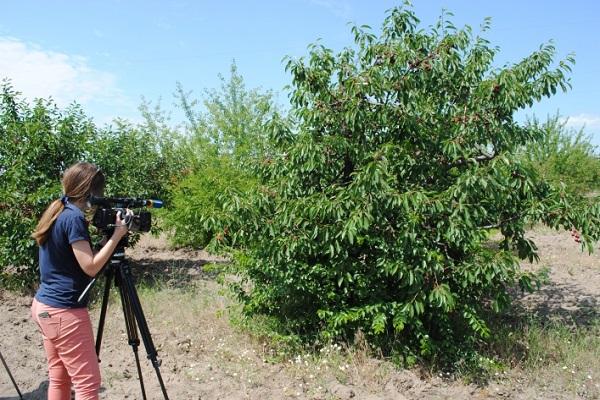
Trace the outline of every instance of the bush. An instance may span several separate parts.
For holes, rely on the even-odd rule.
[[[114,127],[97,130],[89,150],[89,159],[101,168],[107,177],[106,193],[113,195],[124,195],[133,197],[156,198],[163,200],[168,207],[171,203],[172,189],[178,182],[182,175],[185,163],[181,148],[182,142],[177,133],[165,127],[157,130],[146,124],[134,125],[127,121],[117,120]]]
[[[523,151],[523,159],[528,163],[545,179],[555,185],[565,184],[568,191],[576,194],[585,195],[598,189],[600,185],[600,161],[596,147],[591,144],[591,138],[585,135],[583,129],[579,130],[567,129],[566,122],[562,122],[558,114],[548,120],[543,124],[534,119],[530,124],[532,129],[541,129],[544,133],[542,139],[537,142],[529,144]]]
[[[189,139],[186,149],[188,166],[187,175],[174,190],[174,209],[166,215],[166,222],[173,230],[172,240],[177,245],[206,247],[212,239],[222,238],[226,227],[216,223],[222,220],[223,207],[219,196],[229,192],[247,193],[255,188],[255,170],[256,162],[269,153],[270,146],[264,126],[274,111],[274,107],[271,93],[261,93],[258,89],[247,90],[234,62],[228,81],[221,77],[222,84],[219,90],[205,90],[204,111],[194,110],[198,102],[190,99],[188,94],[178,85],[178,97],[188,120],[187,128]]]
[[[263,161],[259,187],[248,196],[223,197],[226,212],[219,224],[232,232],[222,242],[244,250],[238,266],[244,279],[234,286],[247,315],[265,315],[278,319],[283,326],[307,340],[351,340],[359,330],[372,342],[394,353],[396,359],[410,361],[416,357],[456,359],[489,335],[486,316],[509,306],[508,290],[516,284],[527,290],[533,289],[536,277],[519,270],[519,259],[537,259],[536,245],[525,236],[525,225],[538,220],[555,228],[577,226],[587,241],[598,238],[598,206],[585,207],[549,184],[514,155],[523,146],[543,139],[544,131],[519,124],[512,119],[515,112],[568,86],[566,75],[573,61],[570,57],[552,69],[553,45],[546,45],[518,63],[499,70],[491,68],[496,51],[483,37],[473,37],[470,28],[455,29],[445,14],[429,32],[418,28],[418,20],[411,9],[396,8],[390,11],[378,37],[367,27],[353,27],[355,45],[337,53],[321,45],[312,45],[306,58],[288,61],[287,68],[292,74],[291,115],[299,123],[290,128],[289,121],[273,118],[269,126],[277,148],[274,156]],[[499,249],[488,244],[490,230],[497,229],[504,235]]]
[[[199,170],[186,176],[177,186],[174,192],[174,197],[171,209],[165,216],[167,225],[173,229],[172,242],[177,245],[186,246],[205,246],[219,235],[223,235],[224,226],[215,227],[216,221],[221,220],[223,211],[221,200],[222,194],[235,190],[246,193],[255,187],[255,178],[250,174],[236,167],[228,157],[212,157],[204,162]],[[218,236],[219,241],[222,236]]]
[[[77,106],[72,106],[61,112],[52,101],[39,99],[31,106],[19,99],[19,95],[8,82],[4,81],[1,88],[0,111],[0,133],[3,139],[0,143],[0,271],[2,275],[2,286],[9,285],[22,287],[31,285],[37,278],[37,247],[30,237],[39,217],[47,205],[61,194],[59,178],[61,172],[73,163],[85,157],[90,146],[95,130],[92,123]]]

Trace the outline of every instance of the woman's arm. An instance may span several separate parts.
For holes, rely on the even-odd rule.
[[[97,274],[108,261],[122,237],[127,233],[128,229],[118,215],[116,226],[113,234],[102,248],[98,252],[94,253],[88,241],[84,240],[77,241],[71,244],[76,259],[82,269],[88,276],[93,277]]]

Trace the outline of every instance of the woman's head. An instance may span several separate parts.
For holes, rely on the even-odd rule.
[[[69,202],[83,204],[87,200],[90,195],[102,196],[105,184],[105,178],[102,172],[93,164],[85,162],[78,162],[70,167],[63,173],[62,184],[64,195]],[[59,200],[54,200],[46,210],[41,217],[35,230],[32,235],[38,245],[42,245],[46,241],[52,226],[64,208],[66,202]]]
[[[85,162],[79,162],[68,168],[63,174],[62,183],[64,195],[68,197],[69,201],[74,201],[85,200],[91,195],[102,196],[105,183],[105,178],[101,171],[93,164]]]

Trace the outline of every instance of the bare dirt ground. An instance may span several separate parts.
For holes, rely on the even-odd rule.
[[[276,360],[265,344],[232,327],[226,316],[229,301],[220,294],[220,286],[203,266],[209,261],[219,261],[200,251],[169,250],[161,240],[145,238],[127,253],[136,272],[147,281],[159,271],[168,278],[159,291],[140,284],[138,292],[161,364],[160,369],[170,399],[216,399],[224,400],[253,399],[307,399],[315,400],[338,399],[392,400],[417,399],[600,399],[600,371],[590,369],[600,365],[592,359],[584,365],[555,365],[551,363],[532,374],[517,366],[504,372],[487,384],[479,386],[420,370],[399,370],[387,361],[378,360],[359,350],[344,352],[338,345],[323,349],[321,356],[300,355],[286,361]],[[568,234],[539,229],[530,234],[540,249],[541,263],[526,268],[550,267],[550,283],[537,293],[520,297],[518,302],[526,312],[563,323],[584,324],[597,319],[600,312],[600,254],[584,254]],[[31,298],[0,291],[0,349],[25,399],[45,399],[47,383],[45,358],[40,335],[29,317]],[[122,311],[116,293],[112,293],[102,342],[101,359],[102,382],[101,399],[142,399],[133,352],[128,344]],[[148,399],[163,399],[157,377],[141,344],[139,352]],[[0,399],[19,399],[4,367],[0,365]],[[97,302],[91,309],[92,320],[97,322],[100,308]],[[179,288],[183,282],[188,289]]]

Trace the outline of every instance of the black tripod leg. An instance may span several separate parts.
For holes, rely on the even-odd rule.
[[[12,382],[21,400],[23,399],[22,395],[14,378],[10,371],[6,362],[1,352],[0,353],[0,358]]]
[[[169,400],[164,383],[159,369],[161,362],[157,357],[157,352],[152,340],[149,330],[133,281],[130,266],[125,262],[120,269],[121,279],[121,283],[124,284],[128,295],[131,307],[136,319],[147,354],[148,359],[150,359],[154,368],[165,400]]]
[[[98,361],[100,362],[99,356],[100,352],[103,333],[108,302],[109,300],[110,288],[115,275],[112,267],[108,266],[107,270],[105,272],[105,280],[106,278],[101,308],[101,311],[99,319],[97,335],[96,340],[96,353],[98,357]]]
[[[146,393],[140,363],[138,350],[140,342],[138,335],[136,322],[132,308],[130,298],[122,279],[122,273],[117,276],[117,285],[119,286],[119,290],[128,338],[128,342],[134,353],[137,370],[142,393],[143,399],[146,400]]]

